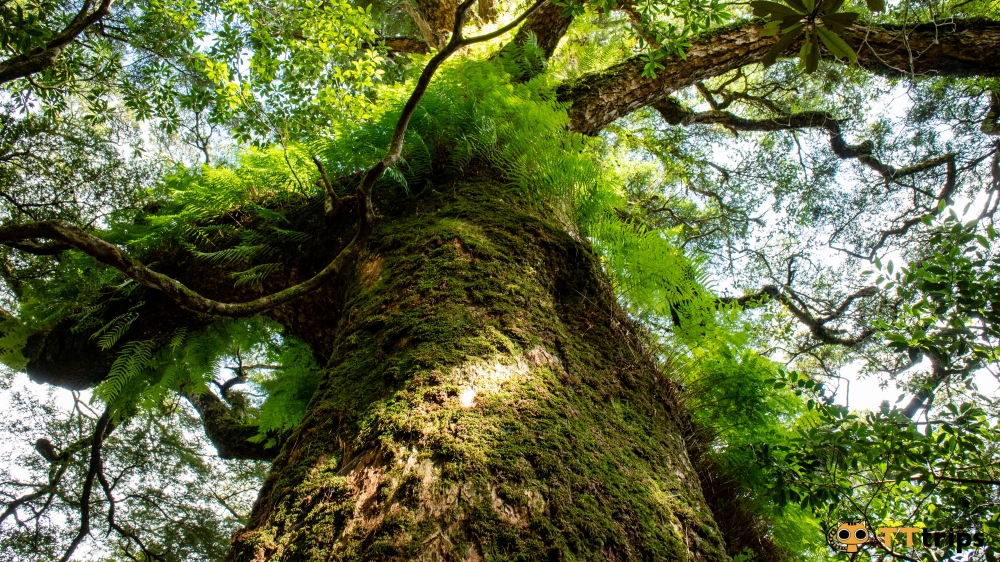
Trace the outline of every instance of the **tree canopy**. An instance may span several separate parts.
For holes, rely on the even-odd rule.
[[[244,522],[263,474],[305,413],[333,344],[318,323],[323,310],[295,311],[296,301],[331,283],[364,252],[366,239],[380,226],[382,193],[413,202],[442,188],[435,180],[487,169],[597,253],[621,305],[638,324],[690,420],[686,438],[719,525],[740,560],[828,559],[825,531],[839,521],[987,533],[976,559],[995,560],[1000,547],[998,346],[1000,245],[994,220],[1000,200],[1000,3],[988,0],[951,2],[855,0],[581,2],[243,0],[162,2],[7,0],[0,2],[0,354],[3,364],[3,441],[14,443],[0,470],[0,553],[10,560],[215,560],[224,558],[233,529]],[[902,395],[871,412],[840,403],[850,372],[896,386]],[[956,545],[906,548],[871,553],[881,560],[956,556]],[[26,380],[59,389],[42,394]]]

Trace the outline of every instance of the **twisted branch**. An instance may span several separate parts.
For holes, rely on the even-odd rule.
[[[826,327],[828,323],[843,316],[856,299],[877,295],[877,289],[873,287],[865,287],[847,296],[843,302],[831,313],[825,316],[813,316],[797,296],[793,293],[786,293],[774,285],[766,285],[757,292],[739,297],[721,297],[717,300],[722,304],[736,303],[742,307],[755,305],[769,300],[773,300],[781,303],[804,325],[808,328],[811,335],[817,340],[825,344],[855,347],[865,341],[875,332],[869,328],[865,328],[859,335],[848,337],[840,336],[836,331]]]
[[[713,110],[702,112],[694,112],[672,97],[666,97],[653,105],[667,123],[674,125],[715,124],[721,125],[733,131],[762,132],[790,130],[809,128],[822,128],[827,131],[832,151],[840,159],[854,159],[879,174],[886,182],[895,181],[945,165],[946,169],[946,182],[936,197],[936,202],[950,202],[957,184],[957,171],[955,154],[951,153],[929,158],[916,164],[898,168],[884,162],[873,155],[874,145],[870,140],[850,145],[844,138],[841,126],[844,121],[834,118],[829,112],[809,111],[782,114],[766,119],[747,119],[727,111]],[[874,244],[866,254],[830,245],[835,249],[864,260],[872,260],[890,237],[904,235],[914,226],[920,223],[921,217],[914,217],[902,221],[899,227],[882,231]],[[709,92],[704,91],[710,104],[718,105]],[[835,238],[839,231],[834,233]]]

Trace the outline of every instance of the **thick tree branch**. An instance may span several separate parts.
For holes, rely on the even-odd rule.
[[[68,244],[55,242],[49,243],[41,243],[31,240],[24,240],[22,241],[14,241],[4,244],[10,247],[26,253],[38,256],[48,256],[57,255],[62,252],[73,248]]]
[[[109,13],[112,0],[104,0],[95,8],[92,0],[86,0],[80,10],[63,31],[57,35],[43,47],[35,49],[28,53],[17,55],[0,62],[0,84],[28,76],[38,72],[52,65],[67,45],[74,40],[89,27],[103,18]]]
[[[903,409],[903,414],[912,420],[917,414],[933,396],[937,388],[950,376],[951,372],[945,368],[944,363],[938,355],[929,349],[918,349],[914,350],[928,359],[931,365],[931,376],[924,384],[920,390],[915,394]]]
[[[763,25],[755,20],[712,32],[695,41],[683,59],[674,55],[661,61],[665,67],[657,72],[656,78],[644,78],[642,74],[646,63],[642,57],[633,57],[603,72],[592,74],[559,88],[557,96],[560,101],[571,102],[569,128],[585,134],[595,134],[611,122],[640,108],[652,105],[678,90],[696,83],[760,61],[778,38],[762,36]],[[1000,76],[1000,21],[957,21],[945,25],[923,24],[907,29],[905,36],[901,28],[893,26],[852,26],[843,33],[843,39],[856,50],[860,66],[875,72],[907,75],[911,70],[919,75]],[[786,53],[792,55],[798,48],[793,44]]]
[[[424,54],[430,51],[425,41],[408,37],[386,37],[381,40],[390,52],[405,53],[415,53]]]
[[[827,315],[817,317],[810,313],[797,299],[796,295],[784,292],[774,285],[765,285],[759,292],[739,297],[719,297],[719,302],[724,304],[735,303],[741,306],[747,306],[769,300],[773,300],[781,303],[804,325],[809,329],[811,335],[817,340],[825,344],[853,347],[863,343],[872,335],[873,331],[867,328],[863,330],[857,335],[848,337],[841,336],[838,332],[827,327],[828,323],[842,317],[854,301],[861,298],[874,296],[877,292],[874,287],[865,287],[847,296],[835,310]]]
[[[565,7],[546,1],[526,19],[512,40],[502,48],[498,55],[511,54],[517,52],[533,39],[545,59],[551,58],[561,39],[566,33],[573,18],[563,14]],[[529,80],[543,69],[543,64],[528,68],[528,74],[518,78],[521,80]]]
[[[308,280],[270,295],[246,303],[224,303],[206,298],[173,278],[149,269],[117,247],[67,222],[56,220],[0,227],[0,244],[8,245],[21,243],[26,240],[45,239],[67,245],[121,271],[138,283],[146,287],[162,291],[187,309],[197,312],[230,317],[252,316],[290,301],[319,288],[327,281],[337,276],[356,255],[369,232],[373,218],[370,208],[370,197],[364,196],[358,198],[360,210],[359,232],[324,269]]]
[[[206,435],[215,447],[221,459],[238,459],[273,460],[277,454],[284,436],[280,435],[273,436],[279,443],[275,446],[266,449],[263,443],[250,442],[249,439],[256,436],[260,428],[254,424],[249,424],[237,419],[232,410],[217,396],[208,390],[197,395],[182,391],[182,395],[191,403],[202,419]]]

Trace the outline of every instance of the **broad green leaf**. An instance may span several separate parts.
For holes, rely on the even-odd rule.
[[[820,39],[830,52],[836,57],[849,60],[853,64],[857,62],[857,56],[853,49],[837,35],[823,28],[817,27],[816,30]]]
[[[799,23],[788,30],[768,52],[760,61],[765,66],[771,66],[776,60],[777,56],[783,52],[802,32],[804,25],[803,23]]]
[[[763,36],[773,36],[778,34],[781,30],[782,22],[778,20],[767,22],[764,27],[762,33]]]
[[[801,0],[786,0],[786,3],[797,11],[804,14],[809,12]]]
[[[884,0],[866,0],[868,8],[873,12],[884,12],[886,8]]]
[[[843,12],[839,13],[826,15],[820,18],[824,25],[829,29],[836,33],[841,33],[849,26],[853,24],[860,14],[853,12]]]
[[[840,11],[844,4],[845,0],[833,0],[824,8],[823,13],[831,15]]]
[[[807,35],[806,41],[800,50],[800,58],[799,65],[804,69],[806,73],[813,73],[818,68],[819,54],[818,41],[814,32]]]
[[[754,16],[763,17],[770,16],[778,18],[789,15],[796,15],[797,12],[785,5],[765,0],[756,0],[750,3]]]

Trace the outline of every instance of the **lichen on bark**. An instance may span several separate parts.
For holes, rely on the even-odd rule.
[[[468,177],[432,186],[440,192],[417,198],[389,196],[378,205],[382,217],[348,281],[343,312],[328,328],[337,334],[328,368],[300,426],[284,446],[262,490],[246,528],[235,534],[230,560],[726,560],[724,546],[687,456],[669,386],[628,317],[621,311],[589,245],[547,217],[553,216],[494,179]]]

